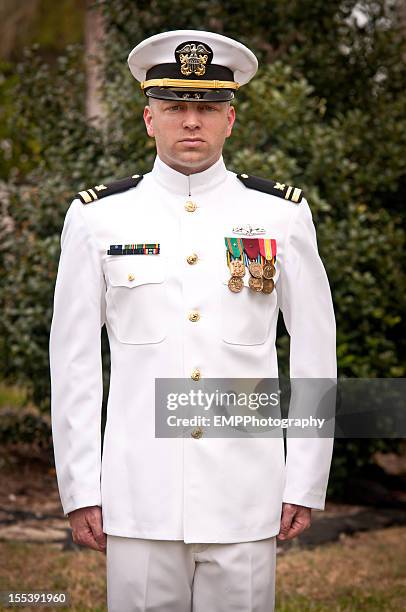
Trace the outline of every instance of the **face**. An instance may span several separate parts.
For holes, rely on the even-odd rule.
[[[144,108],[144,119],[148,135],[155,139],[158,154],[161,160],[174,169],[187,175],[205,170],[215,163],[221,155],[225,139],[230,136],[235,119],[235,109],[227,102],[216,103],[210,102],[193,102],[160,100],[150,98],[150,104]]]

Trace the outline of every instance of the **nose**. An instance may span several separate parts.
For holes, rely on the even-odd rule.
[[[183,121],[183,128],[187,128],[192,130],[200,127],[201,123],[197,110],[192,107],[193,108],[188,108],[184,116]]]

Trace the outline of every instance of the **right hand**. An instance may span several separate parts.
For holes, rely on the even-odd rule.
[[[106,553],[106,535],[103,531],[102,516],[102,511],[100,506],[90,506],[75,510],[69,513],[68,516],[72,530],[73,543],[88,547]]]

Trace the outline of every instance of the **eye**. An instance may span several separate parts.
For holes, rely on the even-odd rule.
[[[181,109],[181,106],[179,105],[175,105],[175,104],[166,108],[166,110],[171,112],[175,112]]]

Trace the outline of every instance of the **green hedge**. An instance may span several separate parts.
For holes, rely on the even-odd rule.
[[[94,184],[150,170],[154,156],[154,143],[146,137],[142,121],[143,99],[125,64],[130,49],[146,36],[163,30],[184,28],[213,29],[248,43],[262,60],[258,76],[238,95],[236,128],[224,151],[229,169],[253,173],[303,187],[317,225],[319,247],[331,282],[338,328],[337,345],[340,376],[365,377],[404,377],[405,331],[402,305],[405,292],[403,206],[405,184],[406,116],[405,41],[398,24],[397,3],[367,0],[362,4],[367,15],[365,23],[357,26],[351,16],[357,1],[294,0],[223,2],[182,0],[145,2],[125,0],[98,3],[104,13],[105,27],[102,95],[108,114],[99,127],[85,120],[84,108],[86,84],[81,47],[70,47],[52,68],[44,63],[37,51],[28,51],[7,89],[8,100],[12,94],[13,108],[6,115],[6,133],[12,134],[13,148],[7,170],[8,202],[4,202],[0,252],[0,304],[3,314],[0,324],[0,366],[7,379],[28,385],[35,403],[45,412],[49,409],[48,338],[62,222],[73,193]],[[287,373],[288,338],[282,327],[278,341],[283,372]],[[377,443],[371,442],[361,461],[367,462]],[[353,456],[341,442],[339,457]]]

